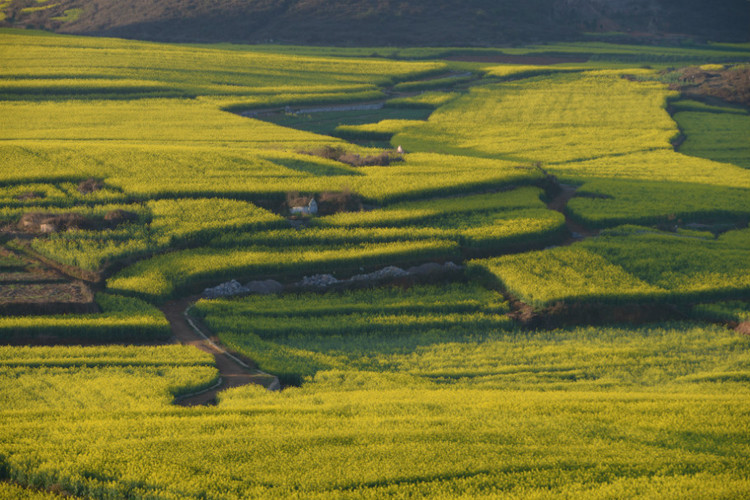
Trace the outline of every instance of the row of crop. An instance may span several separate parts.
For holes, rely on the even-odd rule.
[[[108,86],[110,87],[92,88],[61,87],[48,94],[44,89],[31,89],[27,90],[21,87],[4,89],[0,89],[0,101],[52,101],[93,100],[124,100],[170,98],[184,98],[190,96],[181,90],[155,86],[144,86],[140,88],[134,87],[124,87]]]
[[[84,203],[88,205],[101,204],[128,203],[128,198],[123,193],[105,186],[92,192],[83,193],[78,190],[79,182],[60,182],[55,184],[47,183],[32,183],[10,184],[0,188],[0,202],[6,208],[19,207],[25,207],[30,210],[46,207],[57,207],[61,208],[70,207]]]
[[[453,232],[441,231],[433,227],[417,227],[413,226],[403,227],[317,227],[304,227],[299,230],[284,229],[246,233],[229,232],[210,241],[208,246],[222,248],[249,246],[279,247],[312,246],[317,248],[343,246],[348,246],[367,243],[383,243],[405,241],[434,240],[442,240],[453,239]]]
[[[298,391],[274,402],[258,392],[246,396],[262,407],[254,409],[246,400],[235,401],[244,411],[212,411],[170,416],[143,412],[122,416],[75,420],[67,415],[41,418],[16,430],[2,427],[5,444],[22,435],[4,461],[10,477],[19,483],[67,491],[85,498],[180,499],[204,496],[232,500],[245,498],[396,497],[450,498],[455,496],[576,497],[585,500],[606,497],[688,497],[742,498],[750,485],[744,472],[748,464],[742,448],[748,443],[744,435],[746,395],[635,395],[624,393],[605,395],[575,392],[517,392],[436,390],[422,387],[397,388],[398,379],[376,378],[338,371],[331,378],[351,379],[352,389],[313,395]],[[736,437],[719,443],[694,437],[715,434],[717,426]],[[389,384],[389,390],[355,389],[357,382]],[[654,444],[649,447],[640,446],[634,433]],[[257,465],[259,460],[277,473],[273,475]],[[88,439],[84,436],[105,436],[107,441]]]
[[[161,312],[152,306],[137,299],[106,294],[98,294],[96,300],[103,312],[95,314],[39,316],[27,317],[8,317],[0,318],[0,339],[7,343],[26,343],[47,339],[54,339],[65,342],[85,341],[90,342],[147,342],[167,339],[171,334],[169,323]]]
[[[105,225],[107,221],[104,220],[106,213],[117,210],[124,210],[134,213],[141,223],[145,222],[148,218],[148,214],[145,208],[138,204],[132,204],[110,203],[106,202],[102,204],[92,204],[68,206],[64,204],[53,206],[36,205],[22,206],[13,206],[9,204],[0,207],[0,222],[7,224],[16,224],[24,214],[35,212],[41,212],[55,215],[67,213],[73,213],[81,216],[87,219],[88,225],[95,227]]]
[[[677,325],[666,327],[631,330],[591,328],[564,331],[521,333],[514,330],[507,316],[481,314],[477,302],[489,304],[495,292],[483,291],[476,284],[454,285],[450,295],[456,300],[439,311],[427,305],[428,296],[449,299],[433,287],[377,289],[324,295],[306,294],[200,302],[194,309],[220,337],[225,344],[257,361],[262,368],[282,376],[287,382],[296,383],[323,370],[344,369],[391,372],[400,371],[437,381],[458,384],[485,384],[502,389],[536,386],[560,387],[570,383],[596,390],[609,390],[614,385],[661,385],[665,383],[701,383],[720,376],[723,380],[742,383],[747,377],[746,340],[722,331],[719,336],[729,336],[720,349],[727,352],[719,356],[709,347],[716,339],[716,333],[694,325]],[[399,301],[425,304],[425,308],[393,312],[390,307]],[[451,312],[472,297],[479,297],[471,305],[475,311]],[[662,354],[673,344],[680,357],[666,357]],[[695,374],[694,378],[679,378],[688,374]]]
[[[242,113],[294,106],[337,104],[343,102],[351,103],[371,101],[386,97],[381,90],[364,90],[357,92],[315,93],[301,93],[274,95],[249,96],[241,100],[237,98],[232,102],[227,103],[221,108],[225,111],[236,113]]]
[[[357,245],[333,250],[320,250],[300,248],[291,248],[286,250],[262,248],[240,249],[220,249],[204,248],[173,252],[139,262],[125,269],[108,280],[109,290],[142,297],[154,301],[162,301],[181,294],[198,291],[209,284],[235,278],[254,278],[273,276],[278,278],[298,276],[323,272],[355,272],[360,269],[382,267],[387,265],[416,263],[432,260],[456,260],[459,256],[458,245],[450,241],[422,242],[405,242]]]
[[[480,274],[485,271],[496,277],[500,285],[525,302],[541,307],[557,302],[630,303],[657,301],[682,302],[695,302],[703,300],[717,300],[750,295],[750,262],[747,258],[748,230],[729,232],[715,240],[689,235],[663,233],[646,228],[626,227],[574,245],[473,262],[470,267]]]
[[[398,98],[387,100],[384,107],[391,108],[414,109],[436,109],[441,106],[446,104],[456,98],[460,94],[453,92],[424,92],[416,96]]]
[[[275,93],[291,93],[312,88],[339,86],[346,87],[355,84],[387,84],[394,81],[420,77],[445,68],[445,63],[433,62],[386,61],[377,59],[352,59],[321,56],[316,57],[282,54],[266,54],[252,50],[239,50],[196,47],[152,46],[141,42],[110,39],[93,44],[76,37],[67,37],[53,42],[21,32],[2,33],[0,43],[7,53],[4,76],[11,78],[39,78],[67,80],[74,79],[83,86],[90,85],[86,80],[109,79],[123,79],[152,82],[189,91],[194,95],[206,95],[242,93],[248,88],[276,87]]]
[[[495,252],[558,240],[564,233],[564,219],[559,213],[544,209],[539,188],[523,188],[508,192],[398,205],[377,211],[347,213],[316,219],[315,223],[325,226],[252,233],[228,232],[210,242],[213,248],[186,252],[177,252],[136,264],[110,280],[109,285],[116,290],[139,294],[138,287],[147,287],[144,296],[159,300],[189,291],[197,291],[208,283],[230,278],[270,276],[279,277],[321,272],[340,261],[340,267],[356,271],[360,267],[428,261],[434,259],[456,259],[459,245],[468,251]],[[182,208],[181,204],[170,203],[170,207]],[[216,265],[215,274],[209,270]],[[424,248],[425,254],[417,255]]]
[[[475,78],[471,75],[458,75],[454,76],[441,78],[435,78],[428,80],[402,82],[394,85],[393,90],[401,92],[409,92],[423,90],[429,90],[453,87],[460,84],[468,83]]]
[[[605,227],[621,224],[658,224],[671,223],[675,225],[692,222],[721,223],[743,223],[750,218],[750,198],[747,187],[735,187],[688,182],[633,180],[596,180],[587,183],[578,189],[576,196],[569,202],[566,210],[575,219],[588,226]]]
[[[95,346],[68,345],[64,346],[0,346],[0,366],[24,366],[28,367],[51,366],[63,367],[72,366],[187,366],[208,365],[214,363],[211,355],[197,349],[176,345],[148,346],[150,347],[117,345]],[[130,309],[149,309],[146,305],[134,299],[101,294],[97,297],[100,303],[105,304],[116,301],[122,304],[118,312],[124,312]]]
[[[247,317],[262,316],[268,317],[283,316],[293,316],[303,318],[310,318],[320,316],[369,312],[389,315],[418,313],[416,312],[438,313],[479,312],[491,314],[508,313],[508,307],[503,298],[498,292],[480,286],[474,283],[445,283],[441,287],[421,285],[412,286],[406,291],[398,287],[380,287],[363,290],[342,291],[335,294],[319,294],[309,293],[293,295],[275,296],[257,296],[250,300],[214,300],[197,302],[197,308],[190,310],[203,318],[208,314],[215,316],[230,315]]]
[[[229,231],[243,231],[262,228],[276,228],[286,225],[283,218],[247,202],[224,199],[182,199],[150,201],[143,206],[133,205],[140,218],[134,223],[104,231],[78,230],[52,234],[47,239],[35,239],[31,245],[36,251],[59,262],[79,267],[86,270],[97,271],[115,263],[145,257],[169,248],[195,246],[207,243],[212,239]],[[111,207],[96,207],[95,213],[100,213]],[[93,210],[75,208],[77,212],[87,213]]]
[[[696,305],[693,309],[693,313],[698,317],[712,321],[733,322],[737,323],[746,322],[750,322],[750,302],[735,300],[708,304],[702,304]]]
[[[750,127],[750,115],[746,112],[736,112],[732,113],[733,109],[729,108],[730,112],[717,113],[710,111],[685,111],[677,112],[674,117],[686,139],[679,147],[679,151],[684,154],[732,164],[746,168],[750,168],[750,145],[747,138]]]
[[[517,189],[495,193],[397,203],[392,204],[381,210],[357,212],[344,212],[316,220],[316,224],[324,226],[345,227],[398,227],[408,225],[416,225],[440,216],[473,213],[479,213],[498,212],[531,208],[545,208],[541,200],[542,190],[535,187],[522,187]]]
[[[579,74],[559,73],[532,79],[475,87],[466,94],[435,111],[423,126],[410,128],[394,137],[392,141],[410,149],[523,160],[565,165],[569,162],[654,150],[673,151],[669,141],[677,132],[675,124],[664,111],[665,99],[673,94],[661,84],[653,82],[628,82],[616,71],[592,71]]]
[[[638,44],[617,43],[619,36],[615,33],[609,42],[605,34],[601,41],[563,42],[507,48],[463,47],[394,47],[390,46],[376,47],[322,47],[308,46],[266,45],[254,46],[253,50],[259,52],[289,55],[385,58],[395,60],[428,60],[478,58],[513,58],[520,57],[523,62],[529,56],[548,58],[570,58],[571,56],[585,60],[594,54],[615,56],[621,54],[643,57],[645,63],[650,56],[666,55],[694,59],[700,64],[714,61],[714,57],[734,57],[741,60],[750,58],[750,47],[745,43],[721,43],[717,42],[689,44],[677,46],[653,45],[646,46]]]
[[[564,217],[560,213],[544,209],[525,209],[461,215],[443,214],[426,217],[417,222],[420,212],[403,212],[412,224],[398,219],[400,212],[394,211],[384,217],[388,226],[396,222],[397,227],[310,227],[295,232],[282,230],[245,235],[229,234],[212,241],[211,246],[227,247],[240,244],[272,245],[276,244],[329,246],[333,245],[430,239],[435,240],[451,240],[459,242],[463,248],[479,250],[498,251],[519,246],[540,244],[558,239],[565,233]]]
[[[214,319],[210,325],[218,330],[225,330],[232,326],[238,332],[249,331],[266,340],[295,335],[326,336],[342,336],[354,331],[362,335],[400,335],[416,331],[449,330],[461,327],[465,329],[474,328],[482,330],[494,328],[504,328],[512,324],[506,315],[461,311],[451,313],[445,312],[434,313],[427,311],[409,314],[403,311],[393,314],[379,314],[371,312],[359,313],[336,313],[336,315],[315,317],[313,321],[295,316],[274,316],[270,317],[256,316],[243,322],[238,322],[238,317],[228,318],[226,322],[219,318]]]
[[[334,135],[343,139],[357,141],[355,140],[389,141],[395,134],[400,132],[409,127],[418,126],[425,122],[422,120],[388,119],[377,122],[359,125],[340,125],[335,128]]]
[[[481,225],[463,230],[459,232],[459,240],[463,248],[473,251],[489,253],[544,246],[561,240],[567,233],[564,215],[550,210],[533,209],[525,210],[511,211]]]
[[[26,366],[0,366],[0,377],[5,380],[14,380],[13,384],[0,390],[4,408],[11,413],[30,415],[53,411],[84,411],[93,416],[103,411],[107,412],[165,407],[173,402],[175,397],[196,392],[216,383],[218,376],[217,368],[209,363],[186,366],[166,364],[140,365],[136,363],[129,365],[89,365],[83,363],[60,366],[48,365]]]
[[[500,294],[473,283],[455,283],[441,286],[385,287],[324,294],[307,293],[294,295],[256,297],[243,299],[199,301],[190,312],[202,318],[226,345],[250,357],[264,370],[272,372],[288,383],[300,383],[304,377],[311,376],[321,370],[346,367],[349,361],[364,369],[363,359],[371,356],[378,358],[390,352],[410,352],[415,344],[459,341],[467,335],[477,338],[492,332],[510,329],[513,324],[506,314],[509,308]]]
[[[30,183],[49,179],[52,172],[67,179],[84,175],[101,178],[136,199],[221,197],[249,200],[284,196],[288,191],[309,192],[340,191],[347,188],[369,200],[381,203],[432,196],[461,194],[481,189],[533,184],[542,176],[537,170],[516,162],[482,158],[415,152],[406,155],[403,162],[386,166],[362,167],[353,172],[342,165],[337,169],[308,157],[308,165],[300,164],[303,156],[267,151],[268,144],[282,142],[290,148],[304,150],[331,143],[336,144],[336,140],[255,121],[245,121],[192,102],[178,105],[160,102],[144,109],[130,102],[119,106],[85,103],[72,110],[59,103],[20,106],[26,109],[9,119],[11,123],[27,123],[27,129],[11,128],[0,130],[9,137],[56,136],[58,140],[30,141],[1,147],[0,154],[8,159],[7,168],[0,168],[0,182]],[[109,148],[95,141],[107,138],[127,142],[147,142],[145,146]],[[82,136],[89,137],[85,157],[81,156],[70,140]],[[71,125],[50,130],[48,123],[56,120]],[[107,123],[101,127],[88,116],[102,117]],[[36,116],[48,116],[48,121],[38,122]],[[206,129],[197,127],[196,123],[203,123]],[[370,154],[366,149],[353,151]]]
[[[465,247],[489,250],[542,241],[557,237],[562,226],[559,214],[538,208],[529,210],[505,210],[527,206],[543,207],[539,197],[541,191],[535,188],[522,188],[511,192],[426,202],[397,205],[382,211],[352,213],[319,219],[321,224],[339,226],[354,223],[355,228],[312,228],[300,231],[276,230],[268,232],[246,233],[248,229],[275,227],[285,224],[283,219],[249,203],[223,199],[182,199],[153,201],[146,205],[152,219],[150,226],[136,224],[102,232],[90,231],[75,231],[56,234],[46,239],[37,239],[33,244],[34,249],[57,261],[91,270],[98,270],[115,262],[147,256],[167,247],[196,246],[210,242],[212,246],[233,247],[243,244],[272,246],[313,244],[317,246],[436,239],[460,241]],[[357,228],[358,225],[396,226],[410,222],[411,228]],[[472,217],[457,217],[454,212],[473,212]]]

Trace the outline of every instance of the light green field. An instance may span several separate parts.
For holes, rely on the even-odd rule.
[[[436,285],[403,283],[354,291],[200,301],[192,309],[226,345],[295,386],[273,393],[252,385],[221,392],[216,407],[181,408],[173,405],[174,398],[215,384],[218,375],[209,355],[185,346],[0,347],[0,498],[38,499],[66,493],[78,498],[188,499],[303,498],[742,498],[749,490],[750,341],[717,323],[747,321],[750,292],[750,171],[746,162],[746,111],[682,101],[654,76],[661,67],[747,61],[747,44],[668,47],[575,43],[503,49],[421,48],[417,49],[172,45],[0,29],[0,225],[11,229],[25,212],[73,213],[98,220],[116,208],[134,213],[132,222],[104,230],[72,230],[29,239],[32,250],[61,263],[103,273],[98,314],[0,318],[0,342],[57,338],[98,343],[157,342],[169,336],[169,323],[156,305],[232,279],[296,279],[323,271],[341,277],[381,268],[451,260],[469,267],[462,279]],[[681,323],[528,330],[515,321],[509,297],[541,310],[557,303],[632,307],[644,303],[680,307],[690,319]],[[282,205],[288,197],[351,193],[367,210],[306,218],[293,228]],[[332,147],[360,156],[380,154],[378,145],[405,148],[404,159],[385,166],[358,167],[306,153]],[[540,66],[440,59],[458,55],[571,57],[583,61]],[[546,207],[555,195],[553,176],[577,192],[561,213]],[[2,279],[12,280],[20,259],[1,255]],[[90,177],[102,181],[103,189],[83,195],[77,183]],[[303,110],[357,104],[384,104],[382,109]],[[688,138],[677,153],[671,143],[683,131]],[[582,224],[584,240],[567,239]]]

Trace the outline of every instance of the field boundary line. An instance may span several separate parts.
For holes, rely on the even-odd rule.
[[[211,386],[196,392],[183,394],[175,397],[173,403],[174,404],[180,401],[180,400],[200,395],[211,391],[221,386],[224,381],[220,374],[217,381],[217,382]]]

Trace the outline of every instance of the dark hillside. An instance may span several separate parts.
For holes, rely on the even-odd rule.
[[[4,6],[5,25],[51,29],[60,32],[179,42],[266,42],[344,45],[489,45],[513,42],[573,39],[585,32],[620,32],[642,36],[680,34],[700,39],[746,41],[750,35],[750,2],[746,0],[365,0],[213,0],[209,2],[197,0],[93,0],[12,0]]]

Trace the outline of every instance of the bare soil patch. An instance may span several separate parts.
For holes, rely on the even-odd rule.
[[[61,283],[31,283],[3,284],[0,288],[0,314],[6,316],[67,314],[78,313],[76,314],[100,312],[94,300],[94,295],[91,289],[85,284],[81,282]]]
[[[512,311],[508,315],[526,328],[535,329],[539,328],[548,329],[553,329],[565,326],[589,325],[626,324],[642,324],[674,320],[683,320],[689,317],[689,305],[636,303],[615,305],[604,303],[570,303],[558,302],[538,310],[514,297],[508,297]]]
[[[698,67],[687,67],[674,71],[679,81],[670,85],[670,89],[681,91],[685,96],[700,99],[712,98],[746,106],[750,106],[750,67],[742,67],[731,66],[715,70],[705,70]]]
[[[104,187],[104,183],[100,180],[92,178],[90,178],[80,182],[78,186],[78,191],[82,194],[88,194],[100,190]]]
[[[90,285],[78,279],[74,279],[36,259],[24,254],[14,252],[5,247],[0,247],[0,258],[13,265],[7,267],[0,266],[0,315],[13,316],[26,315],[79,314],[100,312],[94,300],[94,293]]]
[[[30,262],[34,269],[41,269],[51,273],[61,274],[71,279],[83,281],[93,284],[101,284],[103,281],[103,275],[97,272],[85,270],[74,266],[63,264],[42,255],[37,252],[30,246],[30,241],[23,239],[17,239],[13,242],[19,250],[23,252],[26,260]]]
[[[45,197],[44,193],[32,191],[29,191],[16,196],[15,199],[19,201],[28,201],[37,199],[41,199]]]
[[[302,154],[319,157],[341,162],[351,166],[359,167],[366,166],[387,166],[393,163],[403,161],[403,154],[393,150],[387,150],[375,155],[367,155],[363,156],[346,151],[344,148],[336,146],[326,146],[313,150],[308,150],[298,151]]]
[[[134,222],[138,220],[138,214],[120,209],[107,212],[103,217],[85,216],[81,214],[72,212],[62,213],[38,212],[29,212],[22,215],[17,224],[17,229],[22,232],[35,235],[41,235],[73,230],[97,230],[112,229],[123,223]]]

